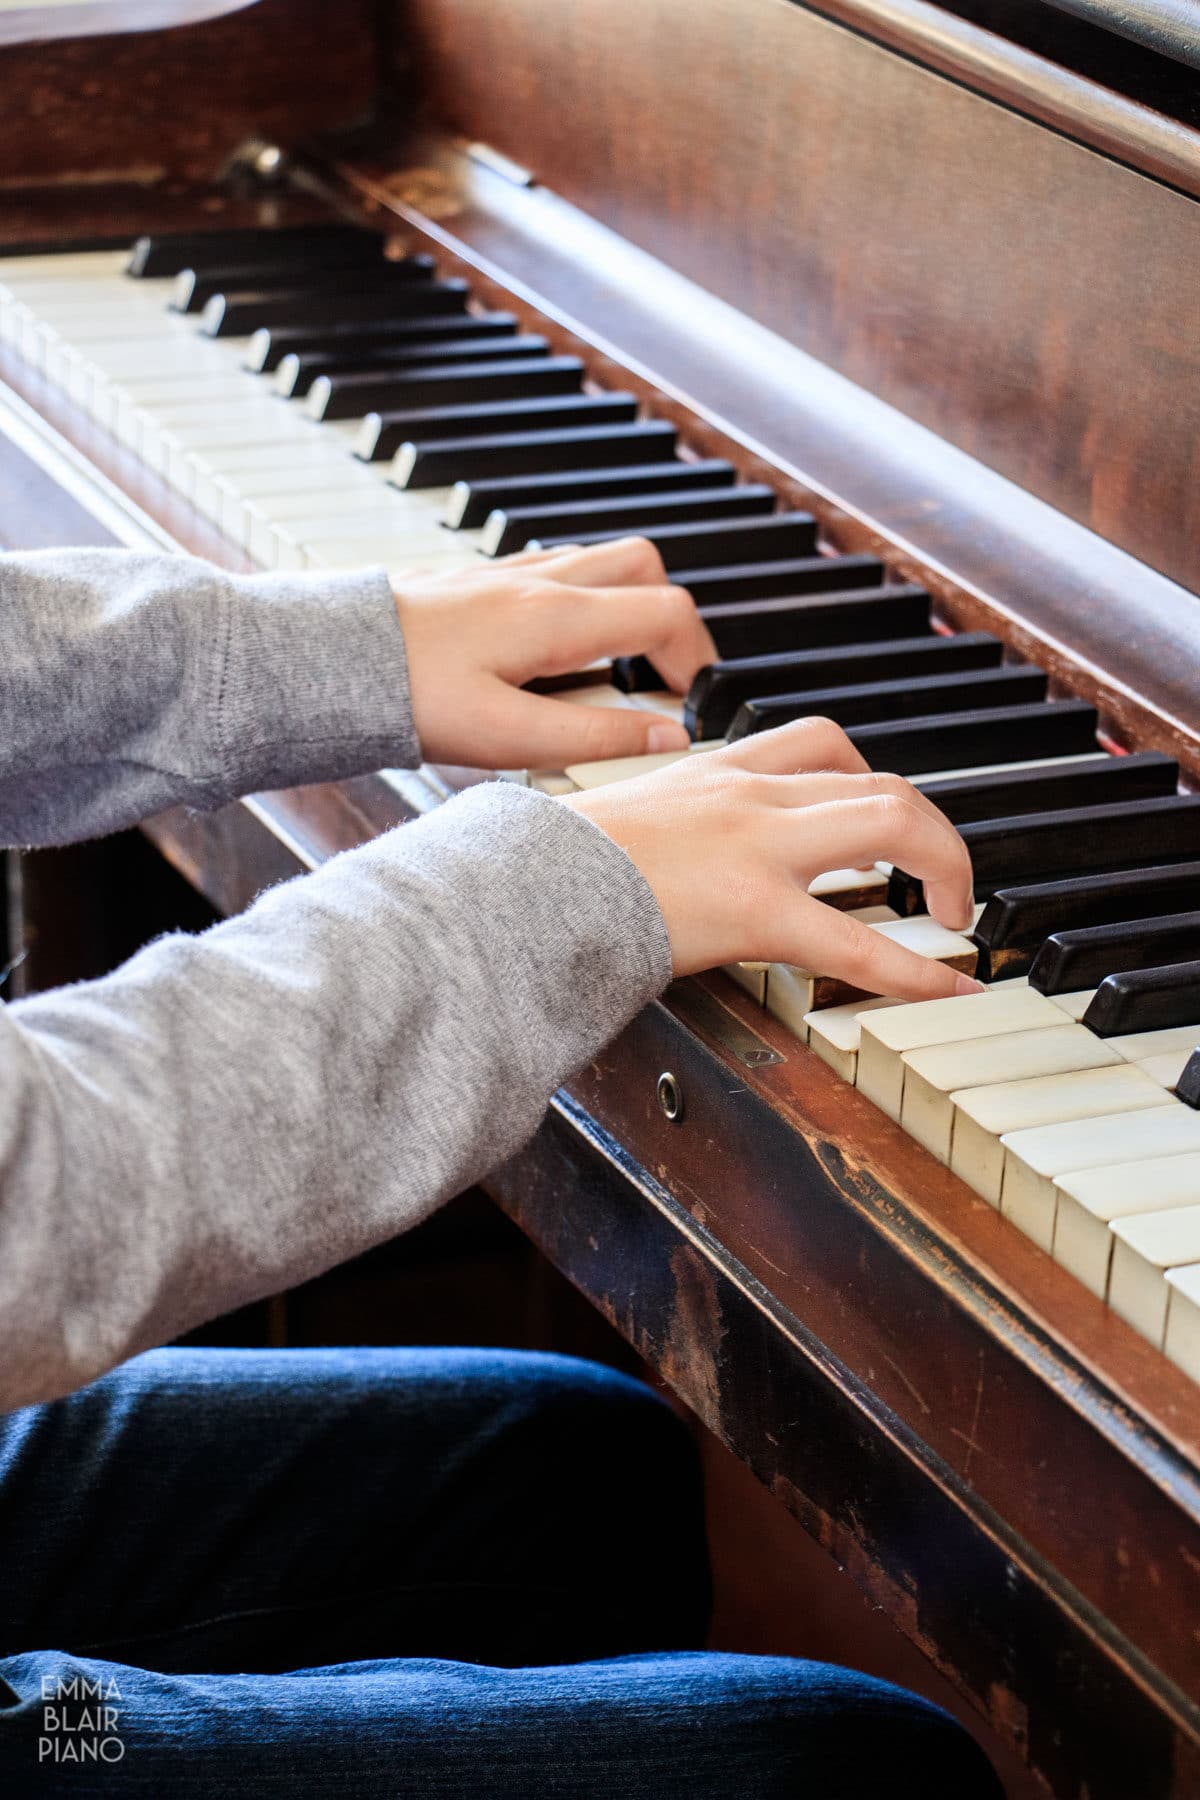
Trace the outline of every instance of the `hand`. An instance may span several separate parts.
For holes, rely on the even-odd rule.
[[[971,921],[973,890],[969,856],[961,837],[928,800],[899,776],[872,773],[837,724],[814,717],[744,739],[724,749],[688,756],[663,771],[581,793],[562,801],[588,817],[628,853],[655,894],[666,922],[675,974],[682,975],[745,959],[781,962],[816,969],[868,992],[918,1000],[979,991],[980,984],[905,949],[806,893],[813,878],[829,869],[892,861],[921,876],[930,913],[950,930],[964,930]]]
[[[486,768],[559,767],[576,762],[685,748],[689,740],[681,724],[642,710],[589,707],[522,690],[534,678],[571,673],[605,656],[647,654],[670,688],[684,693],[697,670],[716,656],[714,645],[686,591],[668,584],[659,554],[646,540],[626,539],[592,548],[528,553],[481,565],[478,572],[415,576],[394,594],[408,654],[414,723],[423,755],[431,761]]]

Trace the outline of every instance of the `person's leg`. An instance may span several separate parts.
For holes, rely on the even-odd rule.
[[[561,1357],[482,1350],[339,1349],[308,1351],[168,1350],[140,1357],[72,1397],[0,1419],[0,1656],[47,1646],[167,1671],[280,1670],[374,1657],[433,1656],[492,1663],[563,1662],[650,1649],[695,1647],[704,1640],[708,1597],[700,1483],[695,1452],[684,1427],[648,1389],[610,1370]]]
[[[946,1715],[910,1694],[845,1670],[780,1658],[684,1653],[551,1668],[499,1669],[440,1662],[368,1663],[274,1676],[161,1675],[57,1655],[29,1655],[1,1664],[23,1701],[0,1716],[0,1784],[6,1796],[93,1796],[97,1800],[166,1795],[292,1800],[418,1800],[858,1800],[1003,1800],[999,1786],[975,1743]],[[43,1680],[52,1694],[73,1680],[98,1687],[108,1700],[41,1699]],[[112,1708],[116,1716],[70,1731],[88,1703]]]

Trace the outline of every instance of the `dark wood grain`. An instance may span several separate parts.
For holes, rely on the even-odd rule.
[[[409,0],[405,11],[419,83],[449,126],[514,156],[554,190],[911,416],[1185,585],[1200,587],[1200,385],[1194,380],[1200,304],[1200,209],[1188,199],[801,8],[726,0],[579,0],[548,29],[541,0],[506,0],[481,12],[465,0]]]
[[[212,178],[241,141],[255,135],[288,147],[367,113],[378,86],[372,0],[347,0],[333,8],[318,0],[260,0],[239,13],[172,31],[152,31],[10,47],[0,51],[0,189],[27,183],[74,182],[90,188],[100,179],[136,181],[145,186],[169,177]]]

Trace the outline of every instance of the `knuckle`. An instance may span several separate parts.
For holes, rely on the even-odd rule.
[[[627,540],[631,556],[636,562],[638,570],[645,578],[647,582],[665,582],[665,568],[659,551],[650,539],[642,535],[633,535]]]

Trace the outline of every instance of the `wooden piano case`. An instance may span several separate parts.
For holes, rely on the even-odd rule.
[[[330,202],[394,222],[443,263],[681,423],[687,438],[812,508],[839,549],[876,548],[934,592],[948,622],[993,629],[1043,662],[1063,689],[1095,698],[1114,743],[1167,749],[1200,773],[1200,383],[1200,137],[1185,124],[1029,56],[916,0],[635,0],[421,1],[324,9],[306,0],[265,0],[244,15],[186,32],[10,52],[0,60],[5,89],[0,230],[9,242],[131,235],[149,225],[301,217]],[[718,975],[674,988],[558,1096],[537,1139],[490,1183],[496,1199],[1059,1794],[1093,1800],[1179,1800],[1200,1793],[1200,1427],[1196,1387]],[[263,886],[421,810],[443,789],[421,776],[260,797],[207,819],[173,814],[148,827],[153,839],[221,911],[237,911]],[[58,492],[37,437],[7,451],[0,535],[8,543],[122,536],[104,511]],[[187,546],[236,564],[240,558],[11,364],[0,371],[36,411]],[[228,158],[250,134],[294,151],[286,185],[221,180]],[[668,1070],[684,1096],[682,1116],[667,1119],[657,1089]]]

